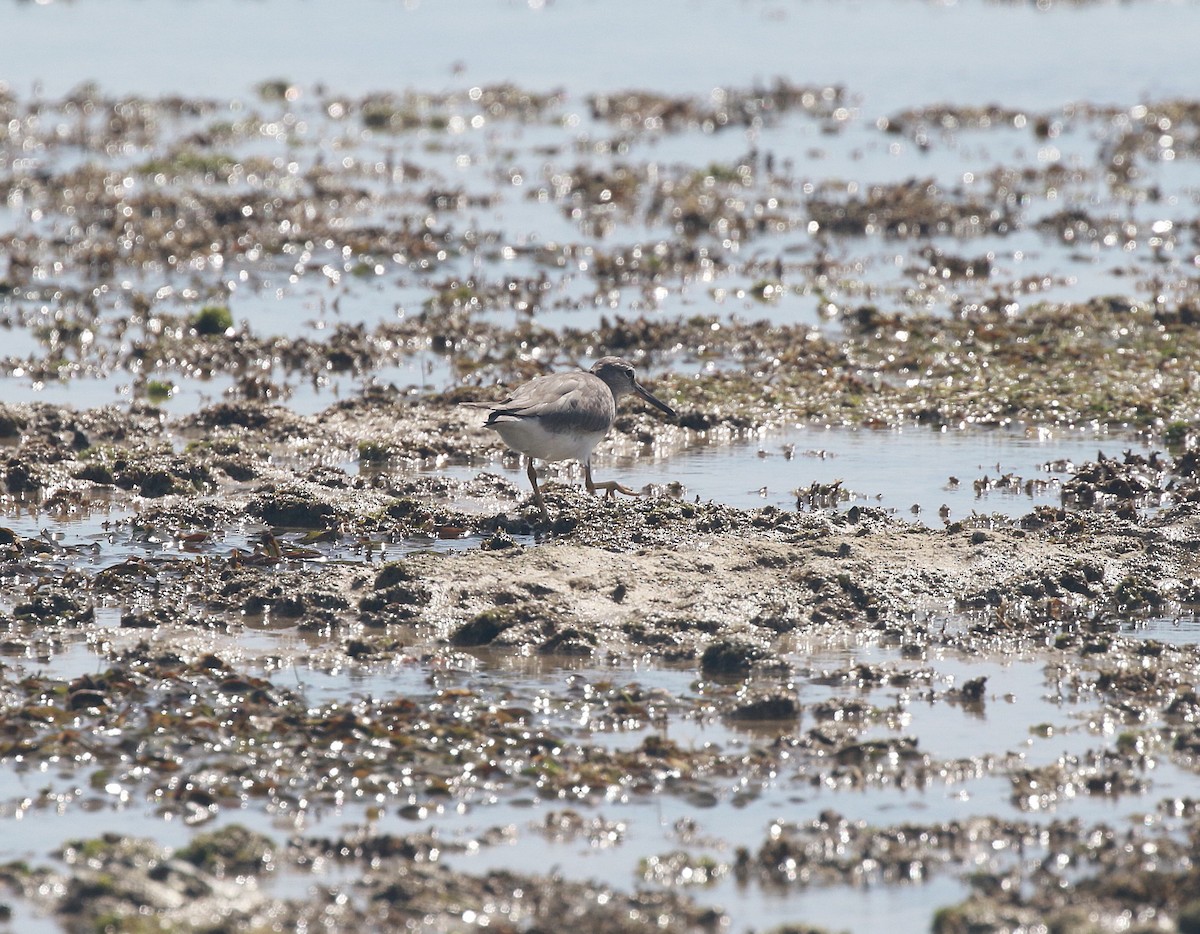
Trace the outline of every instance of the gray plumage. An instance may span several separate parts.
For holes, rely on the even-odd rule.
[[[611,428],[616,416],[616,403],[624,394],[636,394],[672,417],[676,415],[672,408],[655,397],[636,380],[633,365],[621,358],[606,356],[596,361],[590,370],[559,373],[538,377],[516,388],[503,400],[493,405],[484,426],[497,432],[509,447],[525,455],[528,460],[527,471],[535,497],[545,519],[549,519],[537,482],[533,462],[535,458],[550,461],[577,459],[584,465],[586,485],[590,493],[602,488],[610,497],[616,492],[637,495],[614,480],[595,485],[591,478],[590,457],[595,447]]]

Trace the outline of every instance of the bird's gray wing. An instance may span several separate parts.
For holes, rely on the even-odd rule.
[[[537,378],[519,387],[494,407],[487,420],[489,425],[501,420],[537,418],[546,429],[554,432],[570,430],[584,432],[606,431],[610,426],[612,418],[611,393],[604,384],[591,374],[581,372],[557,374]]]

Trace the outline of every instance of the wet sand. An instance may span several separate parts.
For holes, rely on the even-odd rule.
[[[1200,912],[1194,863],[1200,516],[1196,443],[1197,233],[1188,171],[1167,170],[1196,156],[1197,103],[1079,104],[1053,111],[931,106],[862,126],[844,88],[777,84],[702,97],[643,91],[574,96],[505,86],[354,96],[269,82],[252,102],[111,97],[95,87],[47,101],[7,93],[1,402],[0,811],[14,831],[3,853],[4,923],[16,930],[463,928],[621,930],[873,929],[886,914],[937,931],[1193,929]],[[1109,455],[1060,465],[1059,501],[1011,514],[903,515],[846,495],[837,482],[803,484],[789,508],[737,509],[665,482],[613,502],[587,496],[572,469],[548,471],[544,523],[523,485],[496,471],[514,460],[462,402],[498,398],[503,386],[606,353],[630,355],[678,419],[626,403],[596,463],[636,485],[639,466],[793,425],[1097,434]],[[882,158],[937,160],[934,175],[847,183],[835,158],[804,163],[781,143],[800,137]],[[848,889],[863,906],[847,917],[836,908]],[[688,161],[662,152],[713,141]]]

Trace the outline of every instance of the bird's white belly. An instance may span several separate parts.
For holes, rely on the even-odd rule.
[[[509,447],[534,458],[547,461],[575,460],[586,461],[595,447],[607,432],[572,433],[547,431],[536,419],[501,418],[486,426],[495,430]]]

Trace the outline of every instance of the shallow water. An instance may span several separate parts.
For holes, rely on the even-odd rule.
[[[260,127],[229,142],[230,157],[277,159],[279,190],[293,190],[308,168],[344,159],[369,199],[348,222],[393,227],[429,216],[478,244],[422,263],[382,256],[359,269],[331,242],[285,256],[236,256],[199,270],[127,269],[99,296],[96,317],[70,289],[91,289],[91,272],[35,270],[32,292],[0,294],[0,401],[87,406],[145,400],[147,378],[171,389],[161,408],[176,417],[227,398],[241,374],[125,370],[113,357],[81,348],[58,380],[32,368],[52,347],[64,312],[102,331],[126,321],[134,292],[158,293],[160,310],[185,317],[210,289],[228,297],[237,329],[321,343],[339,326],[410,322],[451,279],[472,277],[483,287],[550,273],[546,299],[538,308],[488,308],[480,321],[588,331],[617,315],[666,321],[698,315],[817,328],[833,334],[859,305],[957,315],[1004,294],[1013,316],[1032,303],[1124,295],[1170,302],[1196,274],[1189,234],[1200,196],[1200,169],[1192,151],[1164,136],[1125,192],[1105,174],[1105,151],[1144,102],[1194,97],[1200,84],[1200,4],[1181,2],[1038,4],[741,0],[391,2],[356,0],[329,6],[217,0],[169,4],[152,41],[127,43],[146,29],[141,0],[5,3],[3,83],[31,106],[93,81],[103,93],[213,97],[216,111],[172,118],[152,147],[90,152],[66,143],[16,153],[0,142],[0,170],[14,177],[95,163],[142,186],[139,165],[219,123],[267,113]],[[706,794],[625,794],[556,802],[508,793],[390,807],[370,827],[468,841],[496,825],[514,828],[507,842],[442,857],[467,872],[531,865],[629,890],[644,885],[638,861],[681,848],[729,865],[738,846],[759,847],[773,820],[807,821],[825,808],[875,825],[977,816],[1137,824],[1164,799],[1194,796],[1195,776],[1160,750],[1149,756],[1145,794],[1074,795],[1032,813],[1018,807],[1009,778],[981,763],[1013,757],[1032,768],[1113,748],[1132,726],[1094,697],[1065,698],[1042,657],[981,660],[944,651],[911,663],[865,634],[842,646],[805,633],[781,649],[796,670],[786,683],[806,709],[798,723],[750,728],[682,709],[720,691],[695,669],[444,651],[363,665],[346,658],[341,637],[250,617],[170,639],[185,652],[215,652],[321,705],[404,695],[427,703],[446,687],[537,707],[542,725],[603,749],[632,749],[660,727],[617,728],[566,699],[590,682],[635,683],[677,700],[661,730],[681,747],[738,751],[814,724],[813,705],[851,697],[888,713],[862,730],[863,739],[913,738],[933,758],[979,761],[977,774],[910,787],[825,788],[787,767],[766,781],[712,780]],[[1147,449],[1139,439],[1081,431],[857,430],[798,426],[746,440],[622,458],[599,452],[594,471],[640,490],[743,507],[797,508],[796,490],[837,482],[853,495],[833,507],[875,506],[932,526],[981,514],[1019,515],[1058,502],[1071,463]],[[790,198],[787,224],[729,244],[709,276],[601,289],[585,268],[594,253],[677,239],[672,223],[631,217],[606,230],[571,215],[560,199],[530,197],[559,173],[647,162],[666,178],[714,166],[756,165],[746,198]],[[0,859],[46,864],[61,841],[117,830],[178,847],[197,832],[133,791],[90,787],[88,770],[59,763],[34,770],[0,759]],[[804,197],[852,198],[875,186],[928,178],[943,191],[987,199],[991,172],[1041,174],[1064,170],[1049,190],[1027,192],[1017,230],[950,237],[823,236],[805,223]],[[61,517],[6,499],[0,524],[51,549],[5,584],[4,613],[35,580],[142,559],[191,561],[253,547],[257,524],[217,530],[198,552],[137,525],[138,504],[102,505]],[[969,887],[950,873],[916,885],[771,891],[727,876],[690,894],[730,912],[733,931],[801,921],[859,932],[924,929],[935,906],[961,901]],[[823,117],[799,110],[737,130],[628,134],[589,115],[588,95],[634,88],[685,95],[769,85],[778,75],[795,84],[845,86],[845,107]],[[323,111],[332,96],[380,90],[455,91],[498,82],[566,94],[541,123],[507,119],[442,131],[382,135]],[[375,382],[419,395],[465,381],[454,356],[425,344],[397,348],[371,373],[288,372],[273,358],[257,362],[293,411],[311,415]],[[65,680],[106,669],[111,653],[156,634],[119,625],[128,608],[113,601],[80,630],[38,629],[13,620],[0,664],[6,678],[42,675]],[[249,803],[222,811],[205,829],[237,821],[284,840],[295,832],[331,835],[369,825],[366,803],[290,816]],[[986,675],[987,702],[972,710],[911,688],[829,685],[823,673],[862,664],[932,669],[934,693]],[[886,133],[879,120],[943,103],[1022,109],[1019,124]],[[1106,621],[1115,639],[1192,648],[1200,643],[1200,623],[1187,614]],[[624,825],[619,843],[549,839],[540,829],[550,810],[567,808]],[[36,232],[70,241],[70,213],[46,215],[15,195],[0,205],[0,234]],[[647,376],[759,365],[760,361],[676,351],[645,364]],[[1066,241],[1036,228],[1039,219],[1076,208],[1108,225],[1094,240]],[[353,881],[354,870],[333,867],[313,875],[288,870],[264,881],[273,895],[301,897],[311,886]],[[988,274],[948,280],[929,270],[928,246],[955,257],[988,258]],[[524,470],[497,459],[435,471],[462,480],[498,470],[526,495]],[[389,543],[386,555],[478,547],[479,538]],[[527,251],[553,242],[581,245],[572,265],[548,269]],[[430,186],[488,198],[436,213],[420,201]],[[4,930],[58,930],[8,895],[15,914]],[[294,83],[295,101],[265,102],[254,86],[277,77]],[[754,289],[779,258],[782,288],[767,302]],[[385,169],[406,158],[428,173],[418,187]],[[67,139],[74,119],[47,107],[39,119]],[[1111,117],[1084,118],[1073,102],[1118,108]],[[363,561],[350,545],[328,549],[325,560]],[[579,485],[578,467],[550,468],[550,479]],[[1039,112],[1052,121],[1045,137],[1030,128]]]
[[[0,527],[7,528],[22,538],[40,540],[51,547],[26,565],[26,573],[52,576],[73,568],[95,571],[131,561],[151,560],[164,564],[202,560],[207,556],[229,557],[235,552],[247,554],[255,551],[269,527],[252,519],[237,525],[206,530],[202,540],[191,541],[140,522],[138,513],[149,504],[141,499],[117,505],[101,503],[67,514],[44,512],[35,506],[0,511]],[[422,534],[409,536],[393,542],[378,543],[366,551],[359,542],[342,539],[302,557],[286,559],[317,563],[340,561],[374,565],[413,553],[463,551],[478,548],[484,536],[475,533],[449,537]],[[303,545],[303,535],[283,534],[278,539],[282,545]],[[534,544],[532,535],[518,535],[514,539],[522,544]]]
[[[966,882],[938,871],[929,881],[848,889],[837,886],[774,892],[756,883],[741,885],[727,870],[740,846],[756,851],[774,821],[805,823],[827,809],[873,826],[961,819],[984,813],[1015,819],[1077,818],[1087,823],[1133,819],[1165,797],[1187,797],[1194,776],[1159,757],[1145,776],[1151,784],[1148,795],[1068,797],[1045,811],[1024,812],[1015,806],[1010,783],[984,763],[1013,755],[1032,767],[1113,746],[1117,731],[1099,724],[1103,713],[1089,700],[1064,701],[1049,690],[1043,663],[1027,659],[991,663],[940,653],[917,664],[888,662],[891,652],[868,646],[851,654],[819,648],[790,657],[803,672],[790,681],[805,709],[832,697],[850,697],[899,713],[891,726],[881,722],[863,731],[862,739],[916,736],[927,755],[979,763],[977,776],[945,781],[935,776],[923,788],[871,787],[854,790],[814,787],[806,773],[785,767],[766,781],[718,777],[704,794],[614,794],[556,801],[525,795],[473,793],[460,800],[413,798],[412,807],[390,809],[368,821],[369,801],[332,809],[317,807],[295,817],[267,813],[252,805],[223,810],[205,829],[236,822],[275,836],[297,831],[326,837],[366,827],[377,833],[429,832],[445,842],[469,842],[496,827],[510,828],[499,842],[455,853],[449,846],[440,858],[449,867],[476,873],[525,865],[551,869],[572,880],[602,879],[620,888],[641,885],[634,866],[679,849],[727,868],[714,883],[687,889],[694,898],[757,925],[803,920],[858,932],[877,930],[880,918],[894,915],[914,930],[927,923],[932,906],[954,902],[967,894]],[[463,690],[541,711],[532,725],[575,740],[633,748],[657,730],[684,748],[712,747],[733,754],[790,729],[786,724],[756,726],[753,731],[716,719],[670,714],[663,725],[620,729],[589,721],[586,703],[566,701],[593,684],[630,683],[686,703],[710,688],[692,672],[647,666],[616,670],[483,655],[477,665],[444,668],[435,676],[420,664],[322,670],[296,668],[294,686],[311,704],[346,703],[355,696],[403,696],[430,703],[442,689]],[[70,771],[24,770],[8,762],[0,772],[0,815],[6,819],[4,857],[39,862],[64,841],[98,836],[118,823],[123,831],[179,847],[194,831],[181,820],[158,816],[152,804],[120,786],[90,788]],[[936,677],[921,689],[835,687],[822,683],[827,667],[840,667],[847,660],[885,662],[899,671],[932,667]],[[543,831],[550,812],[566,810],[617,824],[615,839],[589,841],[587,834],[556,839]],[[313,874],[288,869],[262,879],[268,893],[295,897],[312,884],[330,884],[344,872],[333,865]],[[939,692],[981,675],[989,678],[985,704],[976,711],[920,697],[927,686]],[[313,639],[289,631],[238,638],[249,669],[269,674],[272,640]],[[103,665],[93,650],[77,643],[47,667],[62,678]],[[31,661],[9,659],[19,671],[48,670]],[[219,635],[207,637],[210,649],[231,649]],[[804,712],[798,729],[812,727],[812,714]],[[855,911],[846,913],[844,898],[853,897]]]
[[[13,5],[5,15],[11,47],[4,79],[20,88],[39,82],[52,94],[93,79],[121,91],[237,94],[266,77],[325,82],[354,90],[504,81],[577,90],[636,87],[695,92],[721,83],[746,83],[799,72],[808,80],[849,83],[879,112],[932,100],[989,101],[1001,96],[1013,106],[1054,106],[1073,99],[1120,100],[1132,95],[1192,94],[1200,79],[1190,40],[1200,32],[1200,10],[1186,2],[1097,3],[1079,10],[1061,3],[1048,10],[970,0],[956,3],[896,2],[868,5],[811,0],[796,5],[763,0],[730,5],[716,0],[676,0],[648,5],[629,0],[610,3],[474,1],[468,10],[432,2],[382,3],[359,0],[281,18],[273,4],[248,5],[232,0],[177,4],[160,24],[159,42],[143,44],[133,56],[118,42],[97,40],[136,31],[145,9],[135,0]]]
[[[797,509],[797,491],[841,481],[841,489],[852,494],[835,504],[842,509],[855,505],[879,507],[934,527],[981,513],[1020,517],[1040,505],[1061,505],[1061,485],[1077,465],[1095,459],[1100,451],[1111,457],[1128,450],[1145,454],[1150,448],[1135,439],[1068,431],[942,431],[916,426],[901,430],[870,430],[798,426],[753,440],[726,445],[696,446],[666,457],[625,459],[596,455],[592,467],[597,480],[611,477],[634,489],[745,508],[773,507]],[[508,462],[489,463],[488,469],[503,474],[524,491],[528,485],[524,470]],[[570,464],[545,467],[546,475],[574,485],[581,483],[579,467]],[[471,476],[469,468],[449,468],[451,475]]]
[[[676,239],[671,223],[620,219],[607,234],[570,215],[559,198],[529,197],[564,173],[593,166],[648,163],[664,176],[711,166],[749,165],[757,169],[746,199],[780,198],[788,224],[721,245],[728,261],[700,280],[665,281],[648,296],[640,286],[600,289],[581,268],[550,269],[550,291],[532,316],[541,327],[591,329],[606,315],[672,317],[704,314],[822,327],[863,303],[955,314],[1011,291],[1011,312],[1036,301],[1075,301],[1112,294],[1171,297],[1191,271],[1185,235],[1200,187],[1200,171],[1183,144],[1164,143],[1122,190],[1103,173],[1105,156],[1142,102],[1190,94],[1200,81],[1193,56],[1179,56],[1169,74],[1147,67],[1140,83],[1129,76],[1195,31],[1198,7],[1185,3],[1093,4],[1086,10],[1037,10],[998,4],[883,3],[868,16],[856,5],[814,1],[795,8],[747,3],[734,15],[698,15],[687,2],[640,7],[477,2],[471,26],[433,4],[399,5],[357,0],[348,8],[283,19],[239,0],[214,0],[175,8],[170,29],[188,30],[187,54],[156,63],[158,45],[141,50],[132,86],[122,47],[90,40],[141,12],[138,3],[18,4],[7,26],[16,32],[8,80],[22,94],[40,77],[54,94],[89,79],[108,92],[160,93],[198,88],[239,99],[229,110],[166,122],[158,147],[178,145],[222,116],[267,120],[276,104],[256,100],[251,87],[266,76],[296,80],[295,125],[283,139],[275,123],[221,147],[232,158],[274,158],[285,186],[341,150],[375,197],[355,210],[364,224],[423,219],[424,209],[384,168],[403,158],[422,168],[431,185],[485,198],[439,214],[452,228],[478,237],[474,252],[449,251],[427,267],[376,257],[365,271],[348,264],[336,249],[318,247],[287,257],[233,257],[205,274],[228,291],[234,318],[256,334],[320,339],[336,323],[372,325],[419,313],[432,293],[454,276],[493,285],[547,271],[516,250],[532,245],[582,242],[599,248]],[[836,200],[860,195],[874,186],[926,179],[944,191],[987,200],[995,171],[1042,173],[1051,167],[1062,175],[1022,193],[1018,222],[1004,231],[906,238],[820,236],[804,221],[803,200],[815,191]],[[700,129],[632,135],[611,152],[616,129],[590,116],[587,94],[633,87],[708,95],[714,86],[749,87],[780,75],[795,83],[846,84],[850,101],[831,125],[803,110],[771,116],[760,125],[717,133]],[[538,125],[499,120],[442,133],[377,134],[322,108],[332,94],[385,88],[433,91],[501,80],[536,89],[559,86],[570,75],[566,95]],[[1045,110],[1054,121],[1050,139],[1035,136],[1032,112],[984,128],[926,127],[920,141],[881,129],[877,121],[904,109],[945,103]],[[659,44],[652,59],[625,54],[612,72],[612,44],[599,41],[584,55],[574,42],[549,42],[531,60],[497,53],[492,30],[515,29],[517,40],[586,26],[596,36],[624,35],[627,21],[641,22],[649,34],[691,38]],[[24,360],[45,343],[32,332],[53,323],[56,303],[4,296],[0,305],[13,325],[0,355]],[[188,313],[198,296],[192,271],[132,270],[120,286],[159,292],[163,306]],[[911,43],[893,42],[893,34],[942,36],[942,56],[970,55],[971,72],[948,86],[947,63],[932,57],[927,71],[908,60]],[[1040,218],[1079,209],[1112,228],[1070,243],[1035,227]],[[79,394],[130,399],[132,378],[82,360]],[[930,245],[951,255],[990,258],[988,273],[942,281],[920,253]],[[453,373],[434,358],[397,356],[403,386],[446,388]],[[355,381],[334,378],[310,391],[302,374],[277,374],[294,391],[290,405],[309,413]],[[419,54],[373,60],[360,45],[383,40],[402,47],[424,31],[464,36],[465,45],[422,44]],[[145,375],[181,386],[172,412],[220,395],[229,385],[166,372]],[[129,173],[131,157],[58,146],[38,154],[39,167],[62,168],[86,157]],[[58,232],[71,218],[46,216],[15,200],[7,227]],[[72,388],[17,378],[9,391],[20,400],[70,401]],[[262,49],[311,47],[315,54],[293,62],[304,73],[272,72]],[[754,286],[774,259],[782,258],[782,287],[769,302],[755,299]],[[331,21],[371,23],[383,29],[342,47]],[[547,56],[570,55],[571,66],[548,85],[538,80]],[[223,41],[210,55],[229,59],[215,84],[205,38],[216,30]],[[1074,108],[1076,100],[1121,108],[1111,119]],[[979,35],[1000,60],[981,67]],[[206,72],[199,84],[176,84],[194,66]],[[43,121],[67,129],[74,117],[49,112]],[[99,323],[129,315],[117,295],[114,308]],[[48,285],[85,283],[40,271]],[[492,311],[484,320],[519,319],[527,313]],[[232,50],[244,40],[263,47],[245,57]],[[337,77],[318,90],[323,62]],[[716,44],[726,51],[708,57],[697,50]],[[738,60],[752,47],[754,68]],[[129,184],[149,184],[134,171]]]
[[[375,368],[368,377],[339,374],[322,375],[318,378],[305,378],[303,374],[269,371],[261,374],[274,381],[280,392],[269,401],[280,403],[299,415],[315,415],[341,399],[354,398],[368,385],[391,386],[403,392],[420,392],[430,388],[441,388],[452,383],[445,363],[428,356],[414,356],[394,365]],[[36,403],[40,402],[78,406],[81,393],[85,393],[98,404],[129,404],[135,395],[124,374],[115,374],[107,377],[83,377],[74,382],[18,383],[7,391],[7,401]],[[233,395],[237,378],[219,373],[211,377],[188,377],[175,374],[163,377],[170,394],[164,399],[155,399],[153,403],[171,416],[184,416],[221,402]]]
[[[1076,466],[1103,452],[1112,457],[1126,450],[1144,454],[1150,448],[1135,439],[1068,431],[937,431],[916,426],[903,430],[873,430],[797,426],[753,440],[724,445],[701,445],[664,457],[615,458],[596,455],[594,467],[597,478],[612,478],[645,492],[742,508],[845,509],[855,505],[877,507],[932,527],[978,515],[1022,516],[1039,506],[1061,504],[1061,484]],[[150,504],[140,499],[117,504],[98,499],[67,513],[46,513],[32,503],[0,509],[0,524],[23,538],[44,539],[53,549],[38,560],[45,572],[80,567],[97,570],[130,560],[193,561],[205,556],[253,551],[257,537],[268,529],[257,521],[215,530],[203,542],[191,543],[138,523],[139,510]],[[477,549],[482,537],[467,534],[459,538],[415,537],[383,545],[383,551],[364,554],[352,541],[323,547],[313,560],[383,561],[415,552]],[[526,471],[508,459],[488,461],[487,470],[506,477],[527,497]],[[839,482],[846,496],[798,504],[797,491]],[[556,482],[579,486],[581,470],[572,463],[542,467],[542,474]],[[478,475],[476,467],[437,467],[432,473],[467,480]],[[465,500],[454,505],[491,512],[496,506],[490,501]],[[341,466],[352,474],[359,465],[352,461]],[[534,543],[530,536],[517,536],[522,543]],[[1184,620],[1180,632],[1187,634],[1190,624]]]
[[[1185,615],[1125,621],[1119,623],[1119,634],[1127,638],[1152,640],[1172,645],[1200,645],[1200,618],[1193,612]]]

